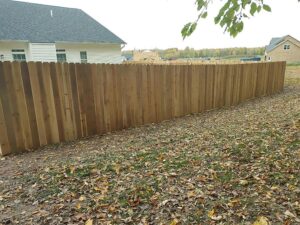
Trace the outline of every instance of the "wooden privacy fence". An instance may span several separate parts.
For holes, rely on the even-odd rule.
[[[235,105],[246,100],[279,92],[283,90],[285,67],[285,62],[225,65],[126,65],[50,63],[30,62],[0,62],[0,134],[1,154],[5,155],[37,148],[44,145],[68,141],[91,135],[104,133],[149,123],[154,123],[192,113],[196,113],[221,107]]]

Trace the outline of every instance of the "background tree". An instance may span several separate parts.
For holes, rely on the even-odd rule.
[[[259,13],[263,10],[266,11],[271,12],[270,6],[264,3],[264,0],[227,0],[224,4],[219,11],[218,15],[214,17],[215,24],[219,24],[224,30],[224,31],[229,33],[233,37],[237,36],[244,28],[244,24],[243,20],[250,17],[256,15],[254,14]],[[196,0],[196,4],[198,13],[198,16],[194,22],[189,23],[184,26],[181,32],[184,39],[185,38],[191,35],[195,30],[200,19],[205,19],[208,14],[208,9],[209,5],[214,1],[212,0]]]

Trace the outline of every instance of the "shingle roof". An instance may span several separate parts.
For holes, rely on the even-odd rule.
[[[284,37],[280,37],[272,38],[268,46],[266,46],[266,52],[270,52],[272,50],[287,37],[285,35]]]
[[[7,0],[0,0],[0,40],[22,40],[39,43],[50,43],[62,41],[65,42],[90,42],[113,43],[124,44],[125,42],[95,20],[83,11],[79,9],[45,5]]]

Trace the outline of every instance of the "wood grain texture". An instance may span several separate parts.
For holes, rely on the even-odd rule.
[[[68,141],[96,134],[102,134],[122,129],[171,119],[193,113],[197,113],[209,110],[236,105],[246,100],[280,92],[283,90],[286,62],[230,64],[188,65],[184,64],[162,65],[124,64],[120,65],[102,64],[34,63],[0,62],[0,154],[5,155],[35,149],[44,145]]]

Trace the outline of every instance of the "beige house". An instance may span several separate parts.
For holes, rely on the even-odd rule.
[[[149,51],[151,50],[147,50],[143,51],[134,51],[133,54],[133,61],[140,61],[153,62],[160,61],[160,57],[158,53],[159,52]]]
[[[279,38],[272,38],[269,45],[267,47],[266,45],[265,54],[265,59],[268,61],[286,61],[289,63],[300,62],[300,41],[296,39],[289,35]]]

